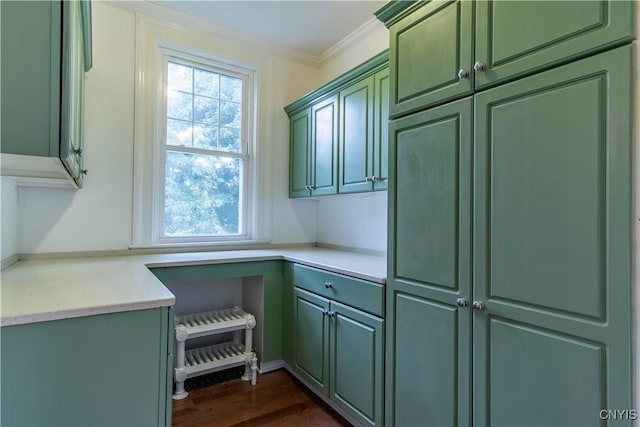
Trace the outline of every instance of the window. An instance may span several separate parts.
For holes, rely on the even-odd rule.
[[[178,242],[249,239],[250,184],[249,175],[251,167],[250,145],[252,107],[253,71],[201,58],[176,55],[174,51],[163,54],[163,105],[161,120],[161,171],[162,183],[157,200],[158,224],[157,237],[159,242]]]

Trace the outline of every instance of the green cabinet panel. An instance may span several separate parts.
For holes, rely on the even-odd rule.
[[[44,158],[60,158],[60,168],[79,186],[82,184],[83,170],[82,158],[83,134],[83,100],[84,74],[91,66],[91,1],[37,1],[31,2],[5,1],[1,3],[2,27],[2,121],[1,125],[2,153],[9,155],[32,156]],[[20,176],[43,176],[38,170],[24,168],[24,161],[14,166],[11,157],[7,157],[5,166],[10,169],[24,169],[18,172]]]
[[[311,133],[312,141],[311,148],[310,179],[309,183],[310,187],[310,192],[312,196],[336,194],[337,190],[337,170],[338,136],[337,126],[338,116],[338,103],[337,96],[333,96],[311,106],[311,114],[312,118],[311,123],[312,129]]]
[[[382,419],[383,412],[382,401],[383,391],[384,335],[384,321],[380,318],[359,311],[342,304],[332,301],[329,308],[333,314],[330,318],[330,399],[364,425],[375,426],[383,426]]]
[[[408,293],[396,288],[390,296],[390,310],[394,313],[392,320],[394,331],[387,335],[386,425],[409,426],[459,426],[470,425],[470,362],[469,358],[471,329],[469,310],[459,310],[455,303],[443,303],[430,298],[423,292]]]
[[[0,418],[2,425],[21,426],[45,425],[50,426],[103,426],[126,425],[150,426],[171,425],[171,413],[166,393],[172,382],[170,370],[169,308],[160,308],[3,327],[2,332],[1,361],[2,411]]]
[[[417,425],[469,425],[470,312],[457,307],[457,298],[471,298],[471,235],[472,99],[465,99],[390,122],[389,232],[388,273],[386,288],[387,313],[386,398],[386,425],[410,426]]]
[[[475,88],[488,86],[561,63],[566,63],[586,54],[632,40],[634,32],[634,2],[628,1],[605,0],[603,1],[486,1],[476,2],[475,61],[481,61],[486,64],[486,70],[475,73]]]
[[[311,110],[308,108],[299,112],[290,118],[290,188],[289,193],[291,198],[310,196],[309,186],[310,157],[311,141]]]
[[[473,49],[472,35],[473,23],[473,2],[457,0],[455,1],[439,1],[425,2],[423,6],[390,27],[390,104],[390,116],[394,117],[471,93],[473,89],[472,53]],[[466,69],[467,75],[463,78],[457,77],[461,69]]]
[[[338,193],[347,193],[386,190],[388,175],[388,117],[389,71],[387,66],[374,74],[342,90],[339,95],[340,99],[339,142],[339,178]]]
[[[329,320],[326,314],[329,310],[329,300],[297,288],[294,291],[294,321],[293,325],[294,343],[294,369],[315,388],[325,395],[329,396]]]
[[[371,180],[373,165],[373,120],[374,116],[373,109],[374,86],[373,75],[341,91],[339,95],[340,99],[340,148],[339,193],[370,191],[372,185]]]
[[[356,278],[346,276],[311,267],[298,264],[294,264],[292,272],[292,283],[298,287],[328,298],[341,301],[352,306],[378,316],[384,316],[384,285]]]
[[[517,415],[535,424],[585,425],[601,423],[595,410],[620,407],[629,409],[633,404],[631,324],[632,184],[631,156],[632,150],[632,113],[631,46],[625,46],[490,90],[476,96],[476,156],[474,208],[474,298],[483,301],[487,309],[474,315],[474,423],[503,425]],[[528,385],[518,393],[514,381]],[[567,404],[576,410],[564,413]]]

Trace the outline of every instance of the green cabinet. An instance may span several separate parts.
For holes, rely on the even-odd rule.
[[[632,46],[624,46],[484,91],[479,94],[390,122],[389,255],[387,293],[386,425],[552,425],[577,426],[601,424],[600,409],[633,407],[632,297],[632,166]]]
[[[339,94],[340,103],[339,140],[339,174],[338,193],[362,192],[376,190],[383,190],[387,188],[388,117],[388,100],[389,78],[388,67],[344,89]]]
[[[289,196],[293,198],[368,191],[385,190],[387,186],[387,161],[388,139],[387,135],[389,78],[387,63],[389,54],[385,51],[284,108],[290,119],[290,163]]]
[[[601,1],[471,1],[453,0],[449,1],[390,2],[376,14],[390,28],[390,71],[392,84],[390,88],[390,116],[394,117],[464,96],[474,91],[501,83],[561,64],[632,40],[634,32],[634,2],[609,0]]]
[[[338,111],[337,95],[322,100],[291,117],[290,124],[290,197],[318,196],[336,194],[337,190],[337,165],[338,139],[337,133]]]
[[[84,73],[91,68],[91,1],[36,1],[32,2],[4,1],[0,4],[2,20],[2,115],[1,124],[3,175],[60,179],[68,179],[75,186],[81,186],[84,172],[83,162],[83,101]]]
[[[172,346],[170,335],[173,324],[171,307],[159,308],[67,319],[13,326],[2,327],[2,346],[0,350],[1,385],[2,389],[0,421],[2,425],[21,426],[45,425],[50,426],[106,426],[123,425],[152,426],[171,426]]]
[[[297,264],[289,264],[289,275],[291,282],[291,339],[290,350],[283,351],[288,364],[305,382],[362,425],[383,426],[384,335],[383,302],[383,285],[352,278]]]
[[[387,337],[385,426],[411,426],[470,425],[470,384],[471,314],[469,310],[458,310],[457,300],[471,298],[471,243],[472,99],[468,98],[394,121],[390,125],[390,159],[389,216],[390,228],[389,239],[387,291]]]

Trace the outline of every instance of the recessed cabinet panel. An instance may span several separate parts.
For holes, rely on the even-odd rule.
[[[474,61],[486,62],[486,70],[475,74],[476,80],[476,88],[492,85],[498,82],[574,59],[589,52],[627,41],[632,40],[634,34],[633,30],[634,2],[610,0],[590,1],[493,1],[476,2],[476,57]]]
[[[334,96],[318,104],[311,107],[312,121],[312,137],[311,178],[311,195],[320,195],[335,194],[337,191],[337,153],[338,147],[337,140],[338,136],[337,131],[337,113],[338,109],[337,96]]]
[[[329,342],[328,319],[324,314],[329,308],[329,301],[323,298],[295,288],[294,293],[294,344],[294,361],[296,370],[319,390],[324,394],[328,396],[329,362],[327,354]]]
[[[478,116],[486,125],[490,163],[489,190],[490,245],[489,262],[491,280],[489,292],[491,297],[563,311],[571,315],[585,316],[603,320],[606,294],[605,284],[606,216],[607,182],[605,174],[607,146],[607,95],[606,74],[602,72],[579,80],[559,79],[551,84],[528,90],[518,97],[511,96],[519,83],[487,96],[479,96],[478,105],[486,106]],[[575,283],[574,295],[567,286]],[[501,95],[505,98],[493,101]]]
[[[468,93],[472,90],[472,70],[468,67],[471,62],[472,30],[472,13],[473,3],[466,1],[454,1],[448,2],[434,1],[428,3],[409,16],[390,28],[391,41],[390,50],[390,72],[392,84],[390,88],[391,102],[390,113],[392,117]],[[464,78],[459,78],[458,73],[463,67],[469,74]]]
[[[606,349],[599,344],[499,319],[491,318],[489,322],[490,345],[486,350],[486,365],[477,367],[486,373],[486,390],[489,394],[484,410],[475,407],[475,423],[482,425],[521,425],[538,426],[552,424],[562,426],[579,426],[598,425],[600,421],[598,414],[601,409],[608,408],[606,390]]]
[[[340,93],[340,150],[339,193],[367,191],[371,189],[370,177],[373,173],[373,100],[374,90],[372,76],[347,88]]]
[[[309,196],[310,192],[307,186],[309,183],[309,168],[310,170],[309,160],[310,140],[311,136],[310,109],[305,109],[291,117],[290,122],[290,133],[291,137],[290,146],[290,197],[302,197]]]
[[[395,224],[394,240],[395,252],[393,256],[394,278],[424,285],[446,288],[453,290],[459,287],[458,275],[461,203],[468,207],[469,197],[469,147],[471,101],[467,100],[459,104],[461,112],[454,111],[456,106],[448,107],[446,112],[437,109],[391,123],[391,134],[394,139],[396,184],[394,188]]]
[[[395,333],[387,342],[388,349],[394,356],[392,364],[387,364],[387,410],[386,425],[407,426],[452,426],[465,425],[465,416],[469,411],[468,403],[469,384],[458,384],[458,380],[468,381],[468,365],[464,365],[467,355],[463,353],[469,345],[459,346],[460,342],[467,342],[469,337],[465,336],[460,339],[460,333],[468,334],[469,329],[461,326],[459,322],[460,313],[455,305],[446,305],[416,296],[397,292],[393,298],[394,310],[395,314],[393,318]]]
[[[348,411],[354,413],[361,418],[370,426],[381,425],[382,415],[382,382],[383,376],[379,374],[383,369],[383,320],[379,318],[366,314],[339,303],[331,302],[331,309],[336,315],[331,320],[334,324],[332,330],[333,334],[330,345],[332,349],[331,374],[331,398]]]

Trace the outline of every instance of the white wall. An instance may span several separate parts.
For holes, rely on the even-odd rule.
[[[0,193],[1,194],[0,211],[1,223],[0,236],[1,246],[0,259],[4,260],[12,257],[18,253],[18,235],[17,231],[18,221],[18,192],[15,182],[11,179],[2,177]]]
[[[134,106],[136,13],[115,3],[93,1],[93,69],[87,74],[85,116],[85,165],[89,172],[85,180],[85,187],[79,191],[54,189],[19,188],[18,206],[19,253],[28,253],[126,249],[130,245],[132,228]],[[282,107],[318,86],[320,73],[318,69],[297,63],[290,59],[273,55],[273,78],[270,84],[270,99],[261,101],[262,105],[271,106],[260,125],[264,141],[268,146],[271,168],[263,168],[261,177],[271,182],[273,187],[268,215],[272,219],[270,233],[273,243],[307,243],[316,241],[316,202],[288,200],[288,119]],[[184,16],[177,14],[175,20],[184,20]]]

